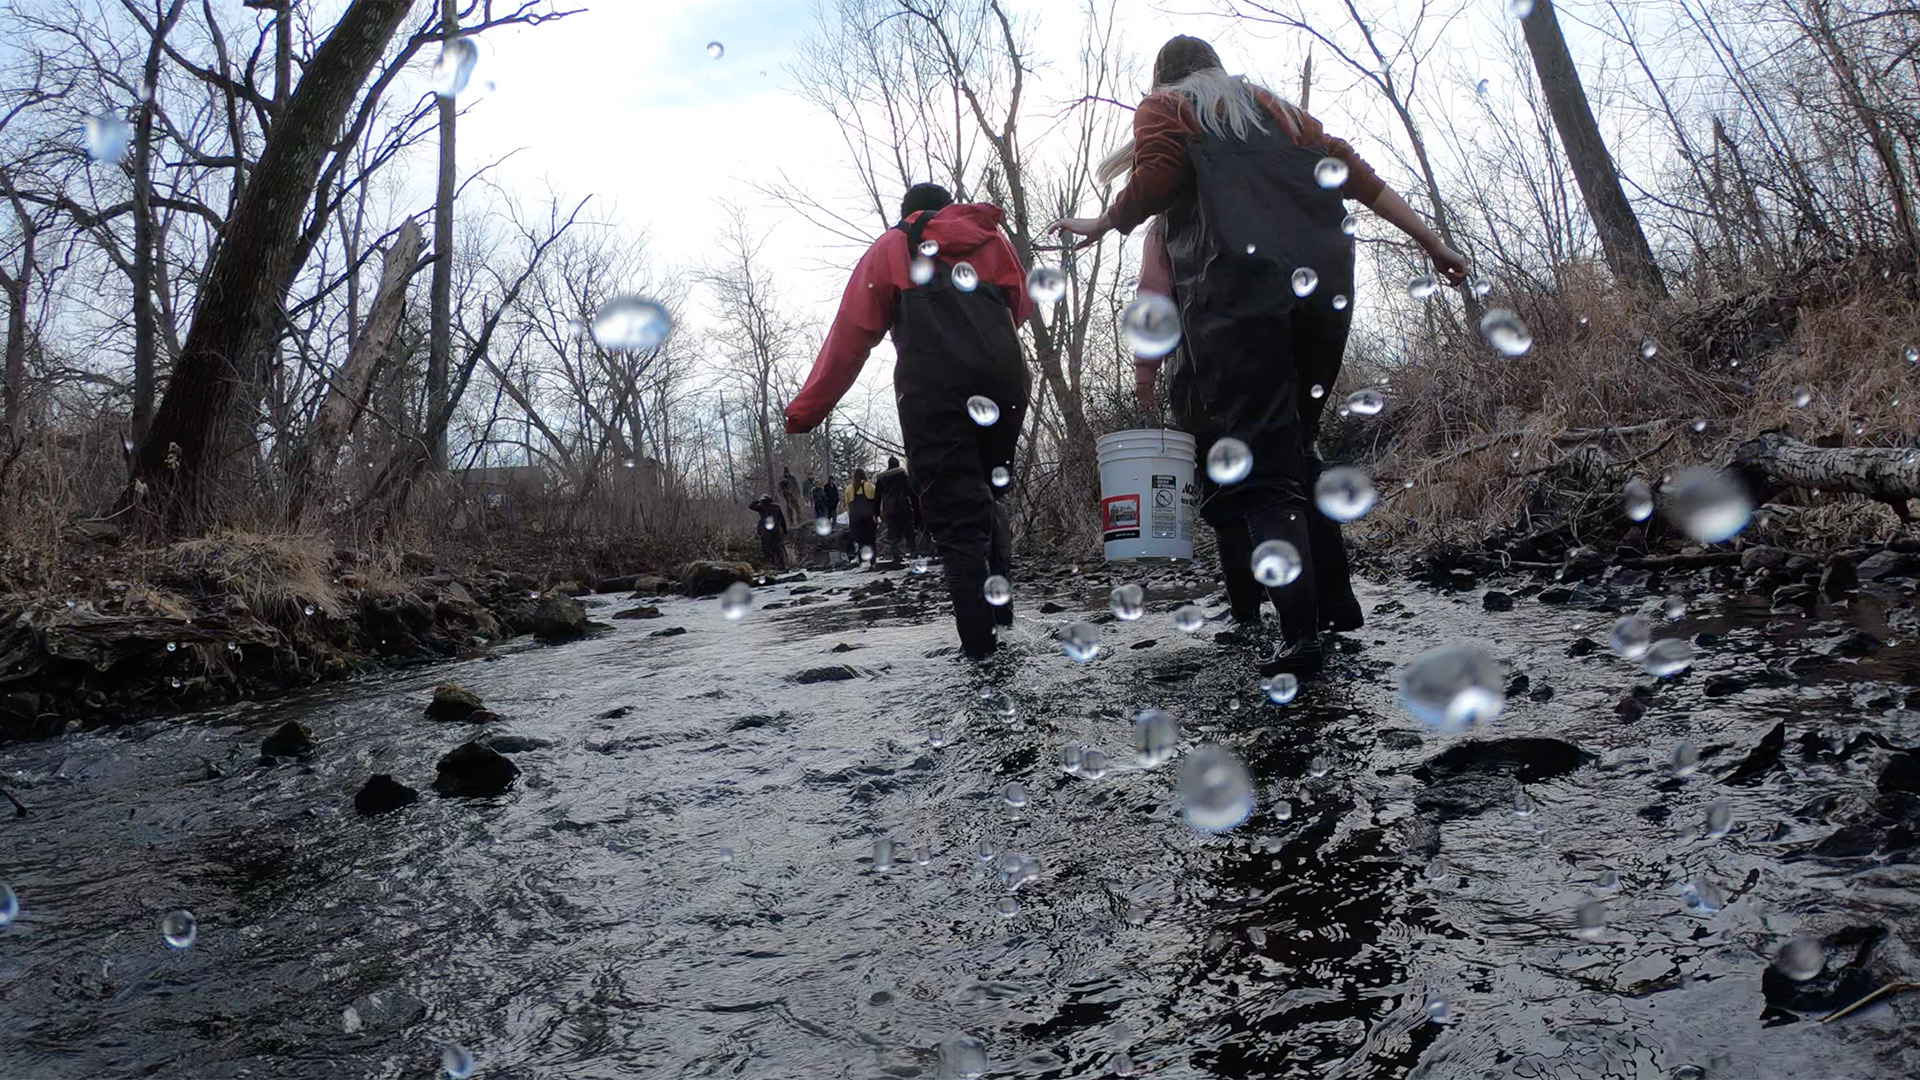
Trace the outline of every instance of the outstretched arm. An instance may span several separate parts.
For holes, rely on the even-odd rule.
[[[1469,269],[1464,257],[1449,247],[1392,188],[1383,185],[1379,193],[1369,205],[1375,213],[1399,229],[1418,244],[1429,255],[1438,271],[1453,285],[1460,285],[1468,275]]]
[[[801,391],[785,409],[786,429],[791,435],[810,431],[826,417],[857,379],[871,351],[890,329],[898,305],[899,287],[889,259],[904,265],[906,258],[904,235],[891,229],[870,247],[851,276],[833,325]]]

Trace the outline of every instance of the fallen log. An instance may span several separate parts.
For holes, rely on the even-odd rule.
[[[1903,523],[1912,523],[1907,501],[1920,496],[1920,453],[1910,448],[1814,447],[1778,431],[1767,432],[1736,447],[1734,462],[1741,470],[1795,486],[1857,493],[1888,504]]]

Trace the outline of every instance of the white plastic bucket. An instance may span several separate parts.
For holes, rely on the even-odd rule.
[[[1198,495],[1195,473],[1196,442],[1190,434],[1172,430],[1138,429],[1111,433],[1098,439],[1096,446],[1101,485],[1101,511],[1105,556],[1108,561],[1192,560],[1192,522]]]

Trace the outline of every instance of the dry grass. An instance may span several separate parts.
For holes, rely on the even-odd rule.
[[[1554,296],[1492,295],[1486,303],[1514,309],[1533,331],[1534,345],[1523,357],[1504,358],[1464,333],[1414,346],[1410,362],[1387,367],[1353,355],[1338,390],[1342,396],[1387,374],[1390,409],[1378,418],[1329,419],[1329,434],[1343,457],[1362,461],[1383,492],[1382,506],[1354,529],[1358,538],[1395,548],[1447,543],[1472,544],[1530,517],[1569,524],[1604,522],[1615,536],[1626,525],[1615,494],[1631,474],[1654,478],[1686,465],[1727,463],[1737,442],[1775,427],[1826,445],[1911,445],[1920,410],[1920,365],[1906,363],[1901,352],[1920,339],[1920,316],[1911,275],[1883,277],[1864,262],[1821,269],[1747,296],[1680,301],[1645,310],[1591,277]],[[1792,492],[1750,535],[1832,543],[1882,538],[1898,524],[1886,507],[1853,497]],[[1639,425],[1646,429],[1583,440],[1573,433]],[[1793,404],[1800,386],[1812,395],[1808,406]],[[1659,347],[1650,359],[1640,352],[1647,337]]]
[[[310,536],[272,536],[243,533],[217,533],[207,537],[175,543],[166,550],[167,559],[182,572],[200,577],[210,592],[238,595],[258,617],[282,625],[298,624],[309,605],[331,617],[343,617],[349,609],[345,594],[333,577],[331,548],[321,538]]]

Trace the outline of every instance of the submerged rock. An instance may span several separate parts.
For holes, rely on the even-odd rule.
[[[687,565],[682,572],[682,590],[688,597],[701,597],[719,594],[729,586],[737,582],[752,584],[755,576],[752,567],[747,563],[712,561],[699,561]]]
[[[804,670],[793,676],[792,681],[799,684],[805,685],[831,681],[845,681],[857,678],[860,672],[847,665],[828,665]]]
[[[1785,746],[1785,725],[1782,721],[1770,729],[1747,755],[1740,764],[1722,778],[1724,783],[1745,784],[1752,783],[1781,766],[1780,758]]]
[[[354,803],[356,811],[363,815],[372,816],[397,810],[418,801],[418,793],[415,789],[395,781],[390,774],[376,774],[367,781],[355,796]]]
[[[479,741],[488,748],[502,754],[508,754],[548,748],[554,745],[553,741],[536,737],[506,733],[498,733],[482,737]]]
[[[1471,740],[1451,747],[1416,768],[1412,774],[1420,779],[1430,781],[1471,774],[1513,776],[1523,783],[1536,783],[1568,774],[1596,760],[1596,755],[1562,740],[1544,737],[1517,737],[1491,740]]]
[[[458,747],[444,756],[438,763],[434,789],[442,795],[456,797],[484,797],[502,794],[511,787],[521,771],[512,761],[497,751],[478,742],[469,742]]]
[[[303,724],[291,721],[282,725],[263,741],[262,754],[269,757],[298,756],[310,752],[314,745],[312,734]]]
[[[650,633],[649,637],[659,638],[679,636],[687,633],[686,627],[674,626]]]
[[[455,684],[447,683],[435,687],[432,699],[425,709],[426,716],[437,721],[466,722],[471,721],[475,713],[482,711],[483,703],[478,696]]]
[[[1514,607],[1514,598],[1507,593],[1499,591],[1490,591],[1483,595],[1483,610],[1490,612],[1505,612],[1512,611]]]
[[[531,617],[531,627],[534,638],[545,641],[566,641],[585,637],[589,629],[589,622],[583,607],[571,596],[556,591],[543,598]]]
[[[615,619],[650,619],[663,617],[658,607],[650,605],[640,605],[616,612],[611,617]]]

